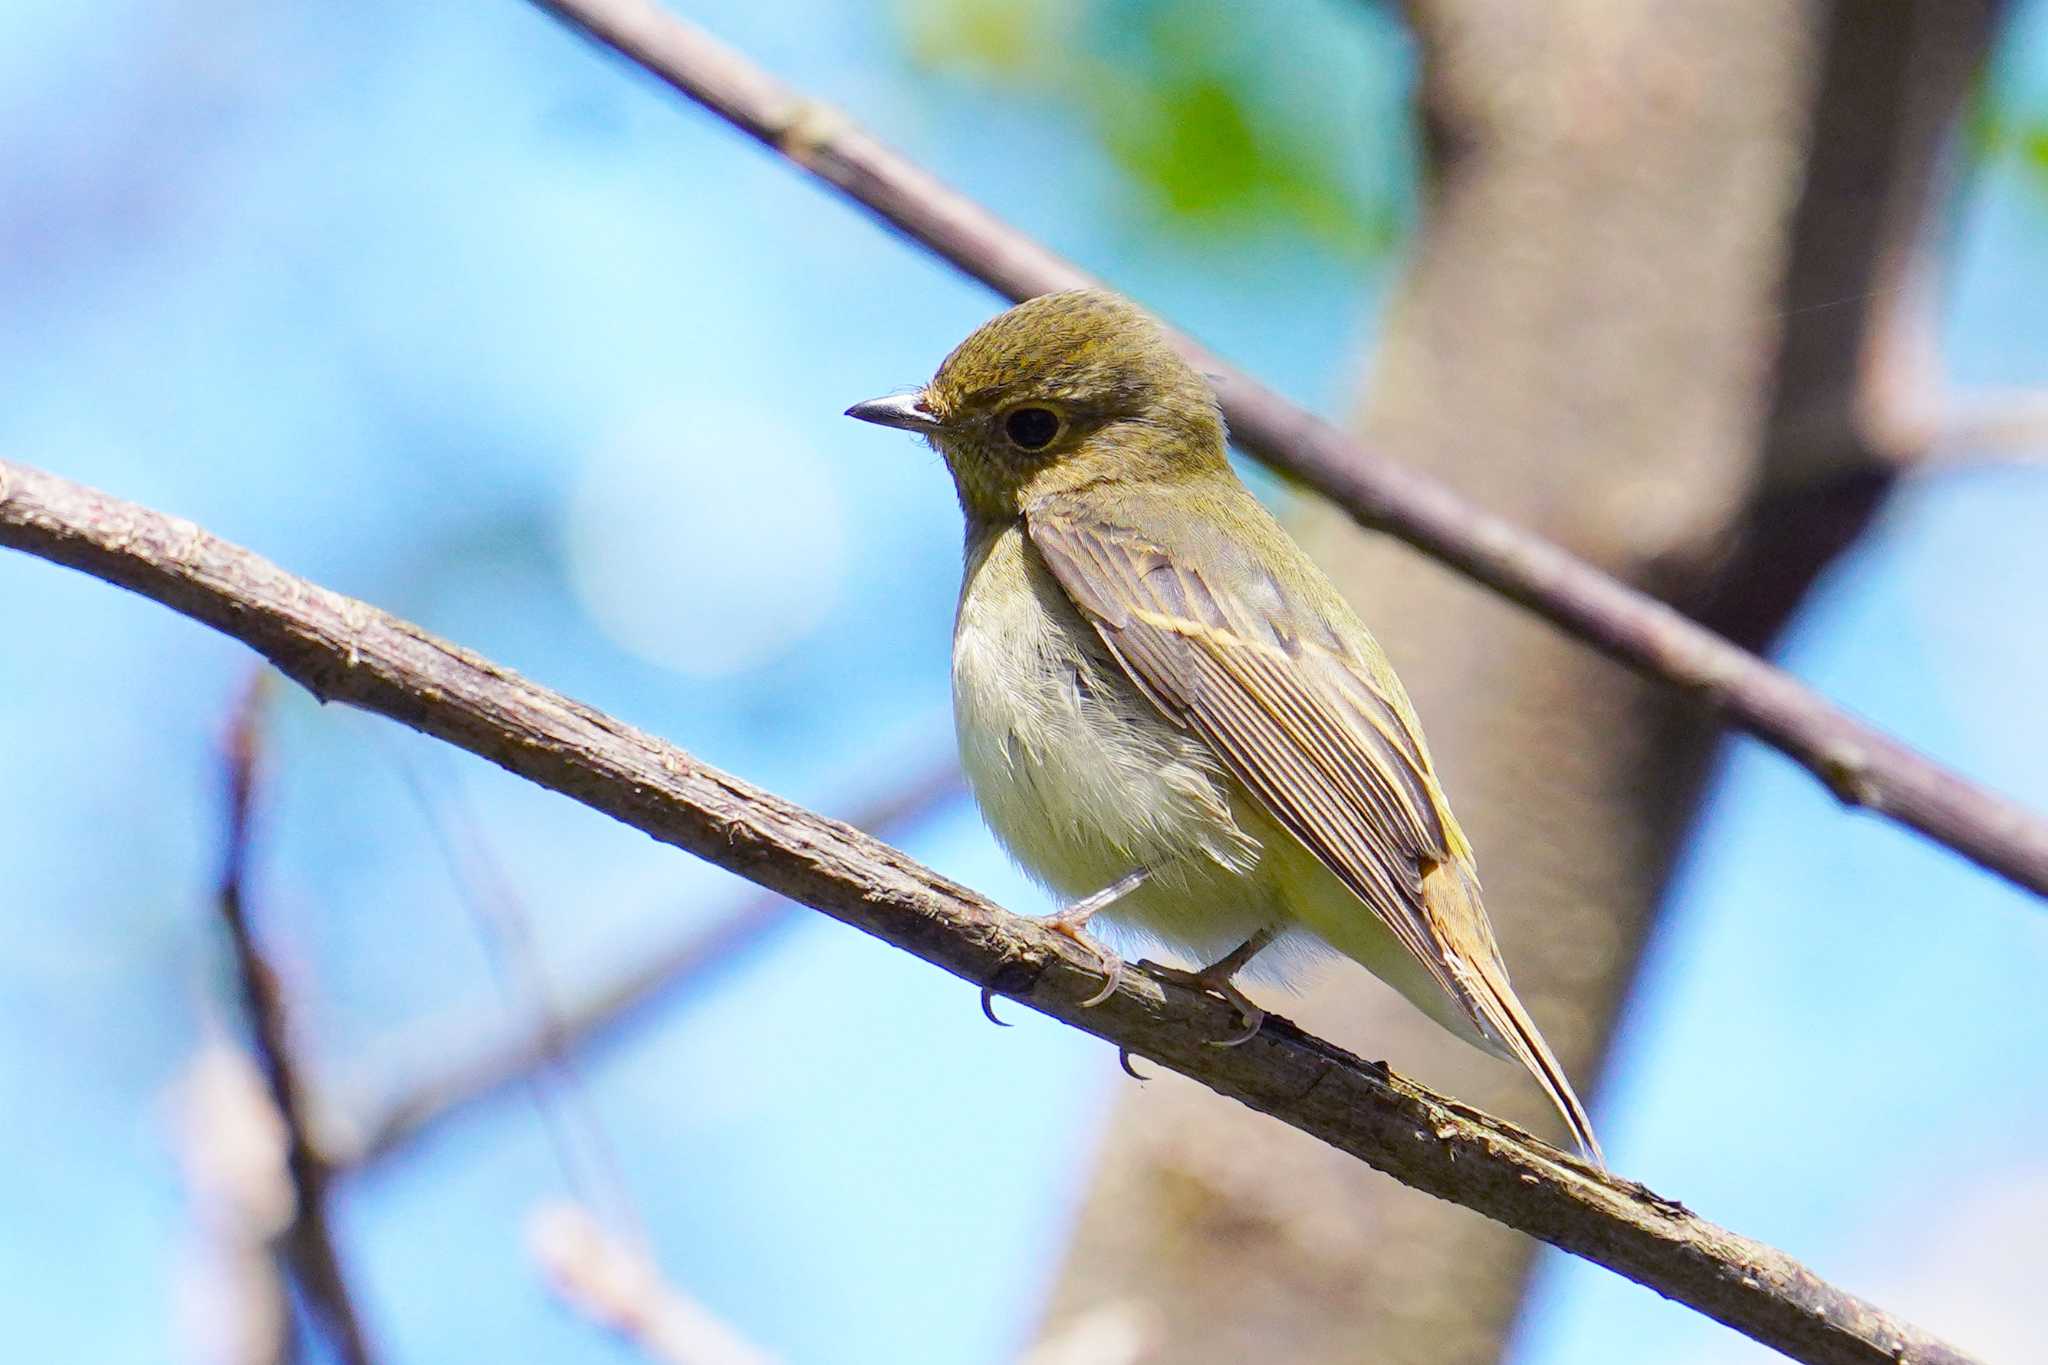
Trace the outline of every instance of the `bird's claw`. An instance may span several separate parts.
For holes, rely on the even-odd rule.
[[[1118,1050],[1118,1061],[1122,1070],[1133,1079],[1141,1083],[1146,1082],[1149,1078],[1137,1070],[1134,1065],[1133,1057],[1128,1049],[1120,1046]]]
[[[997,1016],[993,1008],[994,988],[990,986],[983,986],[980,990],[980,1001],[981,1009],[987,1019],[993,1024],[1000,1027],[1008,1027],[1012,1025]]]
[[[1153,964],[1156,974],[1189,988],[1220,997],[1235,1008],[1245,1025],[1244,1031],[1227,1038],[1207,1040],[1207,1045],[1214,1047],[1239,1047],[1255,1038],[1264,1024],[1266,1012],[1254,1003],[1227,977],[1219,977],[1206,972],[1190,972]]]
[[[1080,1003],[1082,1008],[1093,1008],[1107,1001],[1119,987],[1125,967],[1121,958],[1082,934],[1077,925],[1062,922],[1059,917],[1046,921],[1049,928],[1067,938],[1094,955],[1105,979],[1102,989]]]
[[[1105,977],[1104,985],[1098,992],[1080,1003],[1082,1008],[1093,1008],[1107,1001],[1118,989],[1124,968],[1122,961],[1114,956],[1105,952],[1100,958]]]
[[[1207,1046],[1229,1048],[1241,1046],[1255,1038],[1263,1026],[1265,1011],[1253,1004],[1233,988],[1223,993],[1237,1009],[1246,1026],[1243,1032],[1231,1038],[1208,1040]]]

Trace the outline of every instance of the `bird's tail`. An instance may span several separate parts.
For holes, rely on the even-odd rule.
[[[1604,1169],[1605,1161],[1588,1116],[1562,1067],[1514,992],[1468,872],[1447,861],[1430,867],[1423,880],[1424,906],[1439,929],[1439,942],[1454,950],[1453,972],[1465,989],[1462,1002],[1490,1039],[1506,1049],[1536,1080],[1565,1121],[1582,1153]]]

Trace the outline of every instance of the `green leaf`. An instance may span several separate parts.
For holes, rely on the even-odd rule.
[[[1376,36],[1351,8],[1334,9],[1305,0],[1248,7],[1219,0],[902,0],[911,58],[928,68],[1065,107],[1080,117],[1123,177],[1135,207],[1170,230],[1194,237],[1235,238],[1278,232],[1302,236],[1341,254],[1370,258],[1390,248],[1406,215],[1410,164],[1404,80],[1394,76],[1401,57],[1390,31]]]

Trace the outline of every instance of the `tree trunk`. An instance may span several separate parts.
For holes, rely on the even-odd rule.
[[[1995,3],[1791,6],[1757,0],[1580,0],[1538,7],[1507,0],[1412,0],[1429,177],[1424,220],[1405,285],[1387,323],[1360,426],[1378,443],[1755,648],[1769,643],[1820,572],[1868,524],[1897,467],[1872,407],[1908,256],[1932,196],[1941,141],[1988,42]],[[1716,730],[1689,699],[1638,678],[1417,555],[1315,507],[1297,527],[1384,639],[1420,710],[1455,808],[1476,844],[1488,903],[1518,990],[1573,1075],[1590,1086],[1714,750]],[[1179,1362],[1267,1360],[1449,1365],[1498,1359],[1535,1246],[1528,1239],[1402,1188],[1170,1076],[1124,1098],[1051,1306],[1047,1338],[1112,1310],[1146,1325],[1128,1358]],[[1559,1128],[1527,1078],[1453,1040],[1348,965],[1325,970],[1295,1014],[1318,1032],[1548,1134]]]

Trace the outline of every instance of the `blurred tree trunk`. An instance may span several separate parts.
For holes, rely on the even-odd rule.
[[[1428,171],[1425,214],[1406,282],[1387,325],[1360,426],[1372,440],[1754,647],[1767,646],[1823,568],[1857,537],[1885,496],[1897,460],[1877,411],[1907,267],[1938,183],[1938,151],[1989,41],[1996,3],[1784,4],[1755,0],[1580,0],[1536,7],[1513,0],[1411,0]],[[1386,643],[1421,711],[1455,806],[1476,843],[1488,899],[1518,989],[1573,1074],[1590,1085],[1715,748],[1715,729],[1688,700],[1637,678],[1422,558],[1315,508],[1300,527]],[[1535,1246],[1527,1239],[1391,1183],[1295,1134],[1166,1075],[1123,1098],[1050,1310],[1048,1342],[1111,1311],[1144,1326],[1130,1359],[1451,1364],[1498,1359]],[[1354,968],[1332,967],[1293,1013],[1319,1032],[1549,1134],[1559,1128],[1525,1077],[1454,1042]]]

